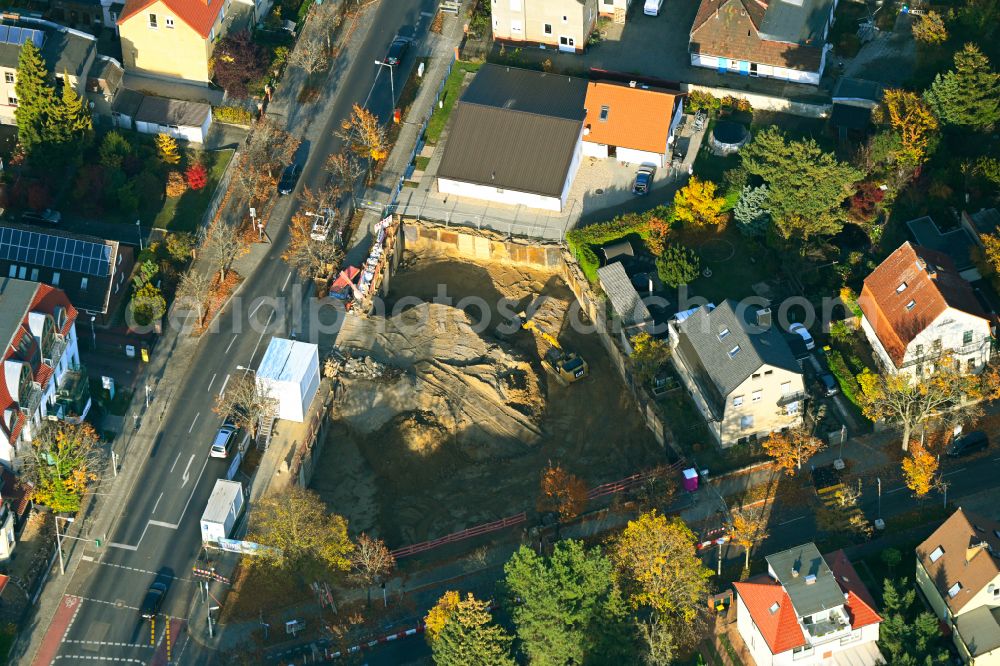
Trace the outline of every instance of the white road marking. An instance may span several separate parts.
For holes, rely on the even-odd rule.
[[[993,459],[995,462],[1000,461],[1000,457],[998,457]]]
[[[110,542],[106,545],[113,548],[117,548],[132,551],[134,552],[138,550],[138,545],[134,545],[122,544],[114,542]]]
[[[236,340],[238,336],[234,334],[233,338],[225,350],[227,354],[230,350],[230,349]]]
[[[193,428],[198,419],[200,415],[199,411],[194,418],[190,427],[189,428],[189,435],[193,430]]]
[[[966,468],[961,468],[957,470],[953,470],[942,474],[941,476],[943,477],[959,473],[965,471]]]
[[[102,646],[125,647],[143,648],[150,649],[155,649],[155,646],[144,644],[120,642],[95,641],[89,640],[67,639],[62,642],[69,644],[93,645]],[[103,658],[107,660],[111,658]]]
[[[800,516],[795,518],[794,518],[778,524],[780,526],[786,525],[795,522],[804,518],[806,517],[804,516]]]
[[[195,454],[192,454],[182,476],[182,486],[183,488],[190,479],[189,472],[190,467],[193,462],[195,458]]]
[[[210,392],[215,379],[218,373],[214,373],[212,378],[208,386],[207,390]]]
[[[163,497],[163,493],[161,492],[157,500],[151,513],[151,515],[155,513],[158,506]]]
[[[248,368],[252,366],[253,360],[256,354],[262,340],[263,336],[267,333],[267,329],[271,322],[276,312],[276,311],[272,309],[272,312],[264,326],[264,331],[262,331],[251,355],[250,360],[247,364]]]
[[[252,319],[255,314],[260,307],[266,303],[263,299],[258,302],[256,306],[254,306],[248,314],[248,319]],[[227,351],[228,353],[228,348]]]
[[[95,561],[93,557],[88,555],[84,555],[80,557],[82,560],[91,562]]]
[[[195,481],[192,491],[189,496],[187,500],[180,516],[178,519],[178,524],[182,522],[183,516],[186,512],[187,509],[194,494],[194,491],[197,487],[208,463],[209,458],[206,456],[202,467]]]
[[[175,523],[170,523],[163,521],[153,520],[149,520],[147,524],[151,525],[168,528],[169,529],[177,529],[178,525]]]
[[[286,289],[292,276],[292,271],[289,271],[288,275],[287,275],[280,292],[278,293],[283,293]]]
[[[173,472],[176,465],[179,460],[181,454],[179,451],[169,471],[169,474]]]
[[[222,396],[224,392],[230,378],[230,377],[229,373],[227,375],[222,386],[219,391],[218,396]]]

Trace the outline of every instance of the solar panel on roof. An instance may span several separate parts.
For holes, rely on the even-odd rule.
[[[20,37],[22,32],[22,28],[17,26],[10,26],[8,37],[6,41],[10,44],[20,44]]]
[[[40,30],[32,30],[31,40],[37,48],[41,48],[43,44],[44,40],[44,32]]]
[[[47,234],[4,227],[0,229],[0,260],[15,261],[44,266],[51,269],[70,271],[100,277],[109,276],[111,268],[111,248],[105,244],[53,236]]]
[[[7,41],[10,26],[6,25],[0,25],[0,43],[6,43]]]

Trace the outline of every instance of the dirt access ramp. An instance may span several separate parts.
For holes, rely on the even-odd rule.
[[[663,450],[648,431],[596,334],[572,326],[574,295],[557,274],[500,264],[408,256],[394,277],[385,318],[350,319],[336,339],[339,350],[370,354],[375,360],[400,367],[400,377],[390,380],[342,379],[334,409],[332,431],[312,484],[334,511],[350,519],[352,531],[373,531],[394,547],[432,538],[534,507],[541,473],[549,461],[559,463],[593,486],[663,462]],[[514,333],[497,337],[497,328],[509,324],[512,314],[539,304],[539,297],[546,297],[533,318],[542,330],[557,337],[563,348],[578,352],[590,365],[590,377],[564,387],[542,368],[541,359],[549,345],[534,333],[513,327]]]

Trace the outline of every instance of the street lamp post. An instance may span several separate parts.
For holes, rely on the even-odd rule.
[[[141,231],[140,221],[138,218],[136,221],[137,232],[140,250],[140,253],[143,249],[143,245]]]
[[[63,517],[55,514],[55,527],[57,542],[57,550],[59,558],[60,570],[61,575],[65,575],[65,569],[62,549],[61,544],[61,536],[59,530],[59,520],[63,520],[69,523],[75,522],[75,518],[71,517]]]
[[[881,519],[881,481],[880,477],[877,477],[877,518]]]
[[[394,108],[396,100],[394,89],[394,66],[390,64],[376,59],[375,64],[381,68],[388,68],[389,72],[391,92],[392,97],[391,99],[392,105]]]
[[[92,332],[92,340],[93,348],[96,352],[96,334],[95,325],[96,315],[91,315],[90,320]]]

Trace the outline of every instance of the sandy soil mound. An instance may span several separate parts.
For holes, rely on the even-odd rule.
[[[464,455],[475,461],[510,454],[536,442],[542,434],[536,419],[544,407],[537,375],[525,359],[517,357],[499,342],[485,340],[473,327],[468,315],[454,308],[436,304],[420,304],[390,319],[349,318],[338,336],[336,347],[355,356],[369,355],[380,362],[404,368],[402,375],[390,382],[361,379],[343,379],[344,391],[334,412],[355,431],[366,435],[386,428],[398,430],[396,441],[413,453],[436,450],[435,440],[452,439]]]

